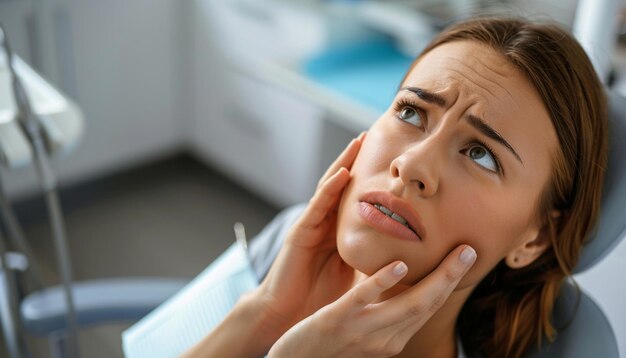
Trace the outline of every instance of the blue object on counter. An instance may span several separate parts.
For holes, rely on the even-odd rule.
[[[333,91],[341,94],[375,110],[381,114],[385,112],[391,103],[401,82],[413,59],[404,55],[394,48],[392,41],[387,38],[377,38],[368,41],[330,48],[325,52],[306,62],[303,66],[303,72],[310,79]]]

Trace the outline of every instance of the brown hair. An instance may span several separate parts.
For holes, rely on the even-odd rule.
[[[545,231],[551,242],[550,248],[532,264],[520,269],[511,269],[501,261],[481,282],[467,301],[459,317],[458,327],[465,351],[470,356],[484,355],[490,357],[520,357],[534,345],[541,346],[543,338],[554,340],[556,331],[551,322],[552,308],[564,281],[571,273],[578,260],[583,246],[598,218],[608,148],[606,95],[590,61],[582,48],[572,36],[556,25],[533,23],[522,19],[502,18],[481,18],[462,22],[446,29],[429,44],[412,66],[425,54],[440,45],[454,41],[476,41],[489,46],[498,52],[527,77],[539,94],[549,114],[560,144],[560,150],[553,159],[553,173],[538,205],[537,217],[545,223]],[[554,210],[560,211],[561,215],[554,218]]]

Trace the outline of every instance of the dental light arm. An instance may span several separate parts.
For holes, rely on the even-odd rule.
[[[67,320],[70,336],[68,340],[67,352],[70,357],[77,357],[79,353],[77,333],[78,329],[72,287],[72,278],[71,265],[63,218],[57,191],[56,179],[50,165],[50,146],[44,141],[47,136],[45,128],[42,124],[40,116],[34,112],[29,96],[13,65],[13,57],[5,31],[0,27],[0,36],[6,55],[6,61],[11,80],[11,86],[15,107],[15,119],[27,139],[31,149],[34,164],[44,192],[47,208],[49,213],[55,247],[65,299],[65,305],[67,309]]]
[[[16,168],[26,166],[33,162],[33,151],[26,135],[16,117],[19,108],[14,95],[13,80],[14,75],[20,79],[21,93],[27,97],[32,111],[38,118],[38,125],[42,128],[45,145],[50,155],[57,156],[67,153],[77,146],[83,132],[83,121],[82,114],[77,106],[70,100],[66,98],[34,71],[22,60],[16,55],[12,54],[11,69],[8,65],[7,57],[0,47],[0,164],[8,168]]]

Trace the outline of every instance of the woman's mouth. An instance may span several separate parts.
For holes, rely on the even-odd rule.
[[[375,229],[392,237],[404,240],[416,242],[421,240],[420,236],[409,226],[408,222],[405,218],[383,205],[378,203],[371,203],[361,201],[363,202],[359,202],[359,214],[367,223]]]
[[[358,210],[361,217],[371,226],[380,232],[385,233],[393,237],[414,242],[419,241],[423,241],[426,237],[426,231],[419,215],[409,203],[387,191],[372,191],[363,194],[359,198],[359,206]]]
[[[374,203],[373,206],[375,207],[386,215],[397,221],[408,228],[412,231],[414,231],[415,230],[411,229],[407,222],[407,220],[398,214],[394,212],[388,208],[380,204]]]

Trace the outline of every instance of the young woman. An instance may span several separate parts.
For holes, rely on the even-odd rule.
[[[305,212],[291,230],[268,275],[256,290],[244,296],[220,325],[187,354],[191,356],[261,356],[268,353],[270,357],[393,356],[420,357],[489,356],[519,357],[556,334],[549,317],[562,283],[570,275],[598,215],[607,151],[606,101],[604,91],[584,51],[568,33],[553,25],[531,23],[521,19],[473,19],[450,27],[433,40],[409,69],[391,106],[367,132],[351,142],[322,179]]]

